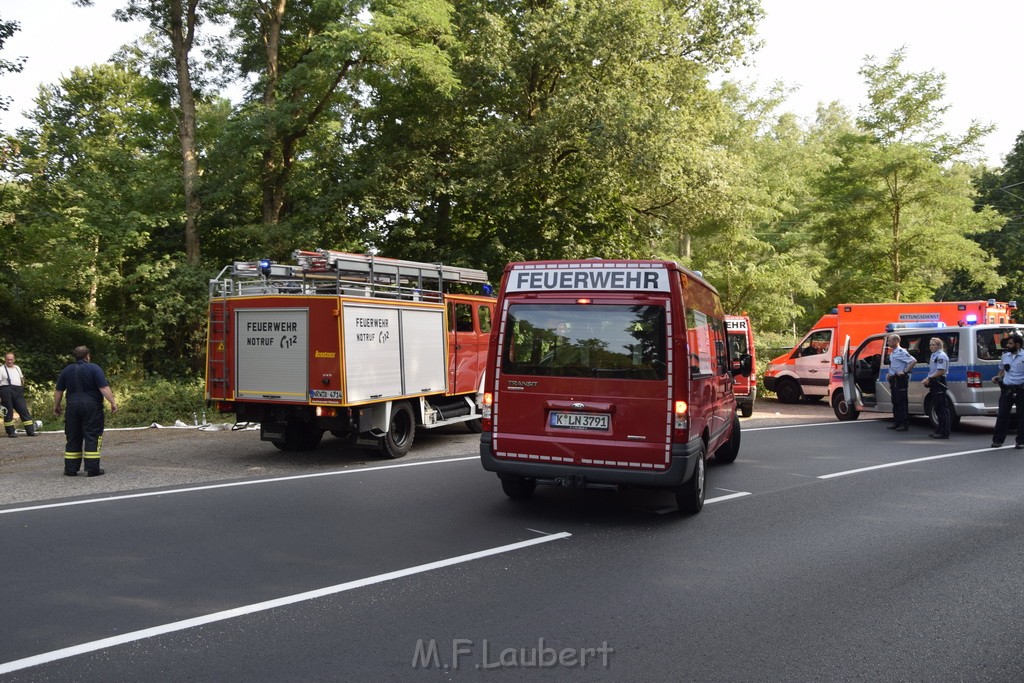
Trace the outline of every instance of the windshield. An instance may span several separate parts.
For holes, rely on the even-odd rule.
[[[664,307],[651,305],[519,304],[510,306],[506,324],[502,354],[502,371],[510,374],[622,379],[663,380],[666,376],[666,328]]]

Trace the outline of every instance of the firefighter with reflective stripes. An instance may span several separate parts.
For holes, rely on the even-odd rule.
[[[103,398],[110,403],[112,413],[117,413],[118,405],[103,371],[99,366],[91,362],[91,355],[88,347],[80,346],[74,349],[73,355],[75,362],[63,369],[58,378],[54,398],[54,416],[60,416],[62,412],[61,401],[67,391],[67,407],[65,419],[65,431],[66,439],[64,475],[77,476],[84,457],[86,473],[88,477],[103,475],[105,471],[100,468],[100,451],[104,426]]]

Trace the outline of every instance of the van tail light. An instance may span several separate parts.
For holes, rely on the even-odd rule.
[[[967,386],[971,388],[982,388],[983,384],[980,372],[967,371]]]
[[[484,392],[483,397],[481,411],[481,422],[483,431],[491,432],[493,428],[492,416],[493,394],[490,392]]]
[[[682,400],[678,400],[674,402],[674,426],[676,430],[686,430],[688,427],[688,404]]]

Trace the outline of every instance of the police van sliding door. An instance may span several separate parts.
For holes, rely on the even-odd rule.
[[[307,309],[237,309],[235,317],[236,352],[235,393],[237,399],[277,401],[307,401],[309,330]]]

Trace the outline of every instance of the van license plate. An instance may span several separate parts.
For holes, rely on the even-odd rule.
[[[609,414],[552,412],[550,416],[550,426],[557,428],[578,429],[601,430],[607,431],[609,427]]]

